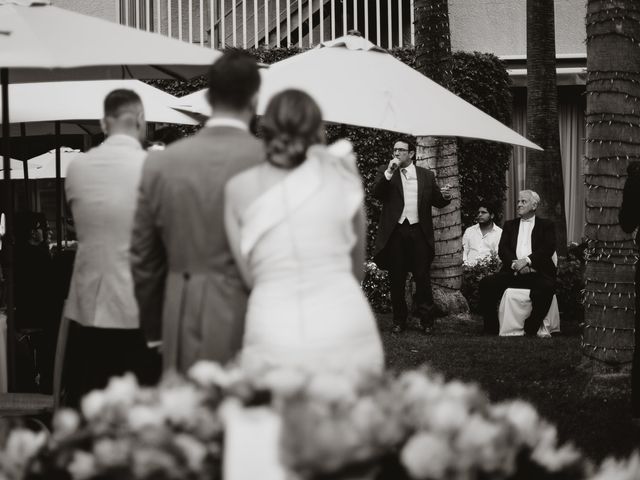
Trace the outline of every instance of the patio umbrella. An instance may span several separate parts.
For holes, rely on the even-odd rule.
[[[475,138],[507,143],[536,149],[540,148],[511,129],[394,57],[364,38],[349,35],[323,43],[315,48],[273,64],[263,72],[263,79],[259,96],[258,113],[262,114],[271,98],[277,93],[289,88],[300,89],[310,94],[318,103],[326,121],[387,130],[420,136],[450,136]],[[204,90],[180,98],[176,104],[176,108],[207,115],[210,111]]]
[[[28,160],[29,168],[29,178],[34,179],[56,179],[56,148],[43,154],[32,158]],[[81,151],[67,147],[60,147],[60,161],[61,169],[60,176],[65,179],[68,166],[75,157],[81,155]]]
[[[123,88],[133,90],[141,97],[147,121],[151,122],[196,125],[199,121],[170,107],[177,97],[138,80],[92,80],[94,81],[53,82],[13,84],[9,86],[10,106],[9,116],[12,122],[11,137],[53,134],[55,126],[53,122],[73,122],[73,124],[61,123],[61,134],[93,134],[101,132],[100,126],[95,122],[103,117],[103,101],[107,94],[113,90]],[[29,198],[28,188],[25,188],[25,196]],[[82,121],[93,121],[93,125],[87,124]]]
[[[51,122],[57,121],[79,123],[83,120],[100,120],[104,115],[103,102],[108,93],[116,89],[127,89],[135,91],[141,98],[145,112],[145,118],[149,122],[197,125],[199,121],[170,107],[177,101],[176,97],[159,89],[138,80],[95,80],[89,81],[31,83],[13,84],[9,86],[10,106],[9,116],[12,123]]]
[[[10,161],[11,179],[24,179],[24,174],[23,170],[24,166],[23,162],[19,160],[11,158]],[[31,166],[28,174],[30,178],[35,174],[35,168]],[[1,171],[4,171],[4,168],[0,168]]]
[[[53,7],[48,0],[0,0],[0,76],[2,107],[2,128],[4,163],[4,179],[10,180],[9,141],[9,83],[98,79],[157,78],[188,79],[205,72],[207,67],[221,54],[217,51],[200,47],[156,34],[134,29],[92,17]],[[10,330],[13,325],[13,304],[12,263],[7,263],[5,270],[7,277],[7,323]],[[5,193],[7,213],[6,218],[6,234],[11,239],[13,232],[13,209],[10,188]],[[59,210],[61,201],[61,187],[57,181],[57,206]],[[6,251],[8,259],[12,254],[12,242],[8,241]],[[56,172],[60,174],[60,156],[58,151],[56,158]],[[61,227],[57,227],[59,246]]]

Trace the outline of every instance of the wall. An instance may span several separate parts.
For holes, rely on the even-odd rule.
[[[53,5],[62,8],[75,11],[76,12],[101,18],[110,21],[116,21],[116,0],[52,0]]]
[[[526,0],[449,0],[450,23],[452,36],[452,48],[456,50],[490,52],[499,56],[506,55],[526,55]],[[567,54],[586,53],[585,36],[585,21],[586,9],[584,0],[555,0],[556,50],[558,54]]]

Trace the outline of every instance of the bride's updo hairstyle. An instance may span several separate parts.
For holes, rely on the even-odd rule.
[[[324,143],[324,128],[320,109],[316,102],[306,93],[295,89],[288,89],[276,95],[270,100],[262,120],[261,131],[266,144],[267,161],[278,167],[290,169],[299,165],[305,160],[308,147],[314,144]]]

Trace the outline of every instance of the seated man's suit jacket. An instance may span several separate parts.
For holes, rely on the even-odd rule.
[[[550,277],[556,277],[556,267],[552,259],[553,255],[556,251],[555,232],[554,225],[552,221],[542,218],[536,216],[535,223],[531,236],[532,253],[529,257],[531,261],[531,267],[540,273]],[[502,262],[502,272],[511,272],[511,267],[512,261],[517,259],[516,252],[520,222],[520,218],[505,222],[499,246],[498,254]]]

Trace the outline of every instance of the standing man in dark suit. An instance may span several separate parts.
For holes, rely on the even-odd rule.
[[[623,193],[623,200],[619,216],[620,227],[627,233],[631,233],[640,226],[640,162],[635,161],[630,163],[627,170],[628,174]],[[635,287],[635,344],[632,361],[632,416],[635,422],[640,422],[640,260],[636,264]],[[635,241],[637,245],[640,245],[640,234],[636,233]]]
[[[256,61],[245,52],[228,51],[210,67],[208,97],[213,113],[204,128],[192,137],[173,143],[164,150],[150,154],[143,167],[131,243],[131,265],[141,324],[149,340],[162,339],[162,353],[165,370],[187,371],[196,361],[204,359],[224,363],[232,359],[241,347],[248,292],[233,259],[224,228],[224,188],[228,179],[240,172],[263,162],[265,157],[263,144],[249,132],[249,124],[255,113],[260,77]]]
[[[484,278],[480,283],[480,306],[484,319],[484,333],[497,334],[499,330],[497,311],[497,304],[507,288],[529,288],[532,304],[532,313],[525,321],[524,328],[525,334],[535,336],[551,305],[555,288],[556,267],[553,258],[556,249],[555,240],[555,232],[553,222],[536,216],[535,212],[540,202],[539,194],[530,190],[522,190],[519,195],[517,211],[520,218],[505,222],[498,250],[498,254],[502,262],[502,267],[499,273]]]
[[[382,202],[382,209],[380,217],[375,249],[374,260],[379,267],[389,271],[391,286],[391,297],[393,312],[393,332],[400,333],[405,329],[408,313],[405,295],[405,288],[407,273],[412,272],[416,287],[415,302],[423,333],[431,333],[433,329],[433,296],[431,287],[430,268],[434,255],[434,238],[431,207],[442,208],[448,205],[451,200],[448,185],[440,189],[436,183],[434,172],[414,165],[415,145],[409,139],[401,139],[394,144],[393,153],[394,157],[387,166],[380,167],[374,186],[374,196]]]

